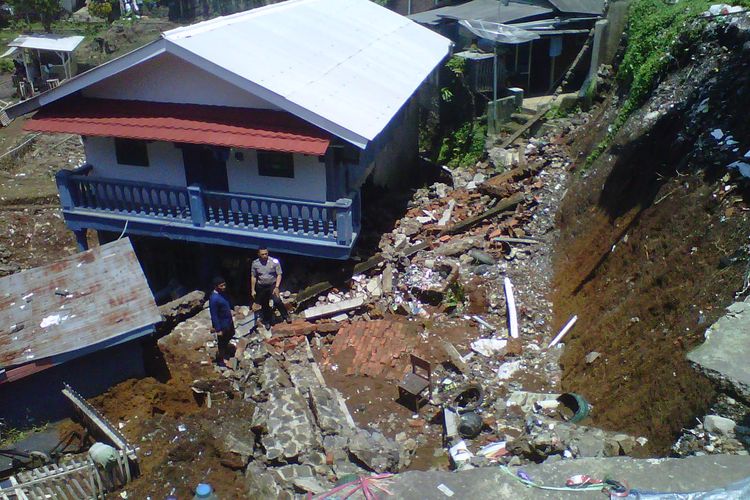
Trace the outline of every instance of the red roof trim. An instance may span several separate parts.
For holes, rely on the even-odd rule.
[[[318,156],[324,155],[332,139],[328,133],[288,113],[269,110],[186,104],[100,99],[74,98],[62,100],[44,107],[30,120],[26,122],[24,129],[29,131],[79,134],[83,136],[99,136],[213,145],[242,148],[299,153]]]

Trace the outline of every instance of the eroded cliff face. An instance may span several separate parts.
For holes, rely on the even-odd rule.
[[[745,115],[750,99],[750,47],[743,46],[750,37],[747,31],[726,23],[707,28],[703,40],[689,48],[686,64],[663,79],[646,104],[629,118],[607,149],[579,178],[567,193],[559,214],[560,239],[555,258],[555,325],[561,325],[574,313],[580,317],[563,353],[563,389],[582,393],[594,406],[594,424],[650,438],[644,453],[665,454],[682,426],[689,426],[707,407],[715,394],[709,382],[692,370],[685,359],[686,352],[702,342],[705,330],[744,287],[748,271],[748,180],[737,167],[750,147],[750,122]],[[572,148],[582,159],[616,114],[615,99],[608,99],[587,131],[583,131]],[[584,359],[591,351],[602,353],[592,364]]]

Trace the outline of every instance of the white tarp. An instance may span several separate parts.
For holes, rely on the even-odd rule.
[[[480,20],[460,20],[459,24],[481,38],[496,42],[497,43],[516,44],[525,43],[534,40],[539,39],[540,35],[529,31],[508,25],[492,22]]]

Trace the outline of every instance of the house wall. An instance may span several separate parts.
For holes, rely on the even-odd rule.
[[[326,173],[325,162],[314,156],[294,154],[294,178],[267,177],[258,175],[257,155],[255,150],[247,150],[233,149],[227,164],[227,171],[230,191],[274,197],[282,197],[318,201],[326,201]],[[235,152],[242,152],[243,160],[237,159]]]
[[[86,161],[93,166],[92,176],[171,185],[185,187],[186,181],[183,164],[182,151],[172,143],[159,141],[149,142],[147,147],[150,165],[146,167],[123,165],[117,163],[113,138],[105,137],[86,137],[84,141],[84,147],[86,155]]]
[[[418,108],[417,99],[414,95],[396,115],[385,130],[373,141],[369,145],[362,155],[360,165],[349,169],[349,181],[352,188],[359,187],[366,180],[366,176],[371,175],[373,183],[377,186],[388,188],[395,188],[410,184],[413,178],[418,152]]]
[[[141,341],[134,340],[80,357],[12,382],[8,382],[0,385],[0,418],[11,427],[23,428],[69,417],[73,415],[73,406],[61,392],[63,383],[67,383],[85,398],[95,397],[120,382],[130,378],[140,378],[145,376],[144,359]]]
[[[255,150],[239,149],[232,149],[227,162],[227,174],[229,191],[233,192],[318,201],[326,201],[326,172],[325,163],[315,156],[294,154],[295,178],[266,177],[258,174],[257,154]],[[148,143],[149,167],[122,165],[117,163],[113,138],[103,137],[87,137],[84,142],[87,162],[93,166],[92,176],[161,184],[183,187],[187,185],[183,162],[182,150],[170,142],[156,141]],[[242,153],[242,160],[238,159],[234,152]]]
[[[85,97],[108,99],[137,100],[157,102],[186,103],[210,105],[217,105],[263,109],[279,109],[279,108],[205,71],[170,54],[163,54],[132,68],[125,72],[115,75],[87,88],[82,91]]]

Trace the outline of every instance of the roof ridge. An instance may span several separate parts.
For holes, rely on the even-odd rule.
[[[225,16],[221,16],[194,24],[173,29],[162,33],[161,37],[170,40],[176,40],[186,38],[203,33],[239,22],[249,18],[261,16],[267,14],[271,11],[277,11],[293,7],[301,3],[319,2],[324,0],[288,0],[248,10]]]

